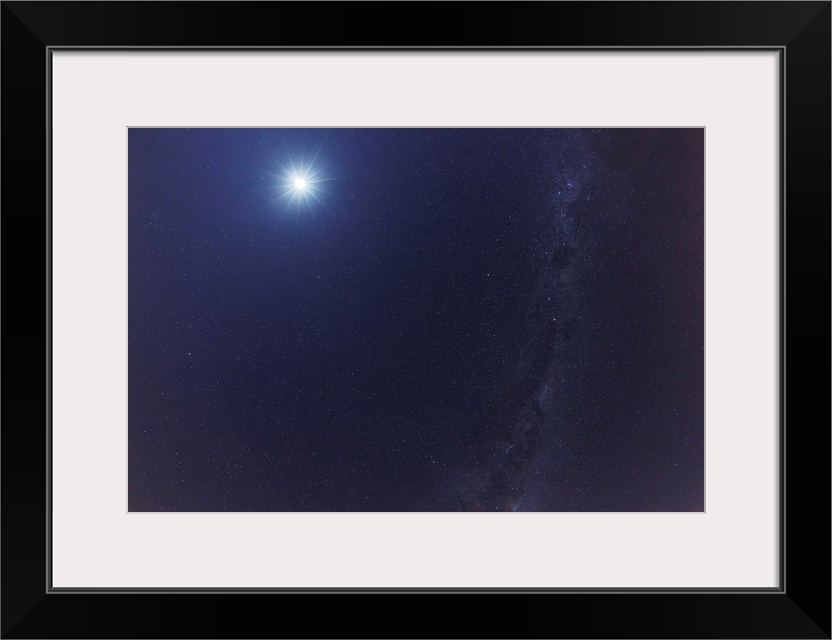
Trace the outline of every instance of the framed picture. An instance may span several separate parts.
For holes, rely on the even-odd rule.
[[[392,635],[347,613],[310,619],[274,614],[301,594],[337,605],[382,595],[408,636],[473,635],[580,637],[830,637],[829,472],[830,3],[826,2],[664,3],[4,3],[2,8],[5,322],[2,610],[3,637],[219,637]],[[460,625],[449,632],[414,610],[429,593],[439,618]],[[482,617],[483,604],[496,605],[507,615]]]

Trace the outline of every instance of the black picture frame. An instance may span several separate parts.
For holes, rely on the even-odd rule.
[[[393,637],[830,638],[830,620],[830,120],[830,2],[747,2],[272,3],[264,2],[2,2],[2,289],[3,317],[2,400],[2,634],[3,638],[238,637]],[[781,81],[781,244],[780,248],[781,540],[780,587],[768,590],[469,590],[453,593],[427,589],[338,593],[333,590],[233,591],[223,590],[83,592],[51,589],[48,544],[50,521],[50,377],[49,194],[50,52],[66,48],[337,48],[592,49],[765,49],[779,51]],[[382,596],[385,615],[376,614]]]

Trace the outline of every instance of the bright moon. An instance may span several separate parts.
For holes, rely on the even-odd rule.
[[[291,208],[298,212],[309,209],[316,203],[323,205],[322,199],[327,193],[323,187],[332,178],[323,178],[322,169],[315,166],[316,155],[311,162],[302,162],[291,161],[286,165],[281,165],[282,172],[278,174],[271,174],[278,180],[273,188],[276,193],[270,204],[283,201],[284,212]]]

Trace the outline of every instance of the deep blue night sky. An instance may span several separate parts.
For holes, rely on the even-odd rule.
[[[702,511],[704,502],[704,130],[690,129],[129,129],[129,510],[136,511]],[[298,189],[292,180],[306,175],[307,185]]]

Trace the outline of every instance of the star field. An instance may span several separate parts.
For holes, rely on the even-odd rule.
[[[697,129],[129,129],[129,510],[149,511],[702,511],[704,502],[704,131]]]

